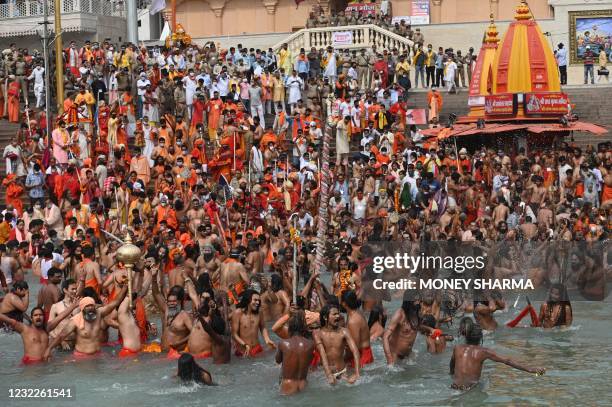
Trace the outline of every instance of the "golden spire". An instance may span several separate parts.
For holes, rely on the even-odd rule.
[[[485,41],[487,43],[498,43],[499,41],[497,28],[494,22],[494,16],[492,12],[490,15],[490,24],[486,32],[486,36]]]
[[[521,0],[515,11],[515,20],[527,20],[532,19],[532,16],[530,8],[526,0]]]

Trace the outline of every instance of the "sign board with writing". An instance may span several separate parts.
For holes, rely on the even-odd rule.
[[[568,113],[568,107],[569,101],[567,94],[559,92],[551,92],[549,93],[526,93],[524,99],[524,109],[526,115],[564,115]]]
[[[400,24],[402,20],[408,25],[411,24],[411,16],[396,16],[392,17],[392,23],[393,25],[396,23]]]
[[[485,97],[485,115],[492,116],[508,115],[512,115],[516,114],[516,110],[517,106],[516,97],[514,94],[502,94],[498,95],[489,95]]]
[[[411,25],[425,25],[430,23],[430,7],[429,0],[412,0]]]
[[[332,35],[332,45],[333,47],[337,47],[353,45],[353,35],[352,31],[340,31],[338,32],[333,32]]]
[[[365,4],[360,3],[356,4],[350,4],[346,7],[345,12],[346,13],[353,13],[351,12],[356,11],[361,15],[370,15],[374,16],[376,14],[377,8],[375,3],[369,3]]]

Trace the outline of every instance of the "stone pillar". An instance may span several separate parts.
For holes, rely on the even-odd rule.
[[[265,8],[267,12],[266,26],[267,30],[271,33],[276,32],[276,27],[275,20],[276,10],[279,0],[262,0],[262,3]]]
[[[223,21],[222,23],[223,11],[227,0],[206,0],[210,8],[213,12],[215,16],[214,35],[223,35]]]
[[[492,18],[499,20],[500,16],[499,15],[499,0],[490,0],[490,6],[491,12],[492,12],[494,17]]]
[[[431,20],[431,24],[432,23],[438,24],[442,22],[441,19],[441,8],[442,0],[432,0]]]

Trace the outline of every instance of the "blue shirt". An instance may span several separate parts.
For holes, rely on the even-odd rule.
[[[45,194],[43,186],[44,186],[44,176],[42,172],[38,171],[39,172],[27,174],[26,183],[26,187],[32,187],[29,191],[29,196],[34,199],[44,198]]]

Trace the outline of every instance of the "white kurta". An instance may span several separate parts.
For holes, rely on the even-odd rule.
[[[289,104],[293,104],[297,103],[297,101],[301,99],[301,90],[303,86],[303,82],[301,78],[296,76],[291,76],[287,78],[286,86],[289,90],[289,94],[288,101]]]
[[[143,155],[148,158],[147,159],[150,167],[153,167],[154,163],[155,162],[151,159],[152,153],[154,149],[154,141],[153,143],[151,128],[149,127],[143,126],[143,131],[145,146],[144,144]]]
[[[323,75],[324,77],[335,78],[337,75],[336,57],[335,53],[332,53],[328,58],[327,64],[324,71]]]
[[[350,151],[349,142],[348,127],[342,119],[337,125],[336,132],[336,154],[338,158],[342,154],[348,154]]]

